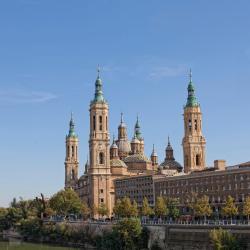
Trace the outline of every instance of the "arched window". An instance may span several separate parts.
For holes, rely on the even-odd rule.
[[[104,164],[104,154],[105,153],[101,152],[99,154],[99,164]]]
[[[200,166],[201,164],[201,158],[199,154],[197,154],[196,157],[196,166]]]
[[[99,129],[101,132],[103,127],[102,122],[102,116],[99,116]]]
[[[192,129],[192,121],[190,119],[188,123],[189,129],[190,133]]]
[[[72,169],[71,174],[71,179],[74,180],[75,178],[75,173],[74,169]]]
[[[196,119],[195,121],[195,128],[196,132],[198,128],[198,124]]]
[[[67,156],[70,157],[70,147],[68,145],[67,150]]]
[[[74,157],[74,146],[72,146],[72,157]]]
[[[96,128],[96,118],[94,114],[93,119],[93,129],[95,132]]]

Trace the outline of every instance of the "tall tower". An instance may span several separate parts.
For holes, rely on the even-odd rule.
[[[125,123],[124,122],[123,117],[123,113],[121,113],[121,119],[120,124],[118,128],[118,141],[117,139],[116,143],[118,147],[118,154],[120,158],[122,160],[128,156],[131,150],[130,142],[129,141],[127,135],[127,128]]]
[[[109,210],[111,214],[111,205],[110,186],[111,182],[110,159],[110,141],[108,128],[109,110],[108,104],[104,98],[102,90],[102,82],[99,75],[99,68],[98,71],[98,75],[95,84],[95,94],[94,98],[90,104],[90,131],[89,144],[90,166],[88,171],[90,179],[90,198],[89,196],[90,204],[91,208],[97,208],[103,203]]]
[[[157,169],[158,165],[158,156],[155,150],[154,143],[153,145],[153,149],[151,155],[151,159],[152,165],[155,171]]]
[[[206,141],[202,134],[202,115],[201,111],[200,106],[197,101],[195,94],[195,89],[192,80],[192,73],[190,69],[190,78],[188,88],[188,95],[187,102],[184,108],[184,128],[185,134],[182,142],[184,157],[184,172],[187,173],[197,170],[202,170],[206,167],[205,156],[205,149]]]
[[[69,132],[67,136],[66,134],[66,148],[65,167],[65,188],[73,188],[76,186],[78,178],[78,168],[79,164],[78,157],[78,138],[75,132],[74,126],[75,128],[75,126],[72,114],[71,113],[71,117],[69,125]]]

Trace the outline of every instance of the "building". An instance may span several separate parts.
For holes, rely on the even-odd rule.
[[[127,136],[127,128],[121,113],[121,121],[118,127],[118,134],[117,141],[114,137],[111,147],[110,145],[109,122],[109,106],[107,101],[105,100],[102,88],[104,88],[98,71],[98,75],[95,84],[95,92],[93,100],[90,102],[89,113],[90,128],[89,137],[89,158],[85,166],[85,170],[83,175],[78,177],[79,164],[78,155],[78,137],[75,131],[75,124],[72,115],[71,116],[69,127],[69,132],[66,137],[65,177],[65,188],[73,188],[79,194],[80,198],[88,204],[92,208],[98,208],[103,203],[108,209],[111,217],[115,199],[114,181],[120,178],[133,176],[144,173],[153,174],[157,172],[158,166],[158,158],[155,149],[149,159],[144,152],[144,139],[142,135],[138,117],[137,118],[134,129],[134,136],[130,142]],[[92,215],[98,217],[98,213]]]
[[[69,131],[66,137],[65,180],[65,188],[73,188],[79,195],[91,208],[97,208],[104,205],[108,208],[111,217],[116,198],[128,197],[141,205],[143,198],[147,197],[150,205],[154,207],[156,196],[179,198],[183,212],[188,211],[187,203],[193,197],[189,196],[194,193],[201,195],[205,194],[209,197],[209,201],[215,211],[218,211],[228,195],[233,196],[237,203],[241,203],[250,193],[250,162],[226,168],[225,160],[216,160],[212,168],[206,167],[206,141],[202,131],[202,118],[201,107],[197,100],[191,72],[189,76],[188,93],[187,101],[184,107],[184,136],[182,142],[184,167],[175,160],[174,152],[169,139],[165,152],[165,158],[160,165],[154,146],[150,158],[144,154],[144,142],[138,117],[135,124],[133,137],[130,142],[127,135],[127,127],[122,113],[116,140],[115,136],[110,144],[109,123],[109,106],[103,95],[103,85],[98,71],[98,75],[95,84],[95,90],[94,99],[90,102],[89,113],[90,128],[89,135],[89,158],[85,166],[84,174],[78,178],[79,164],[78,155],[78,137],[75,131],[75,124],[72,115],[70,120]],[[98,212],[92,215],[98,217]]]

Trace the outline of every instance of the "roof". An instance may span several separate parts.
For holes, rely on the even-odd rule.
[[[122,160],[118,159],[113,159],[111,160],[110,161],[110,166],[113,167],[123,167],[127,168],[127,166]]]
[[[181,164],[178,162],[174,160],[168,160],[164,159],[166,160],[160,164],[159,167],[165,169],[170,169],[177,170],[178,172],[182,171],[183,168]]]
[[[133,154],[135,155],[130,155],[125,158],[124,161],[125,163],[138,162],[150,162],[150,161],[145,155],[141,154]]]

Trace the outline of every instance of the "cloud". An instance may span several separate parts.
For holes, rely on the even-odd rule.
[[[149,72],[149,77],[152,78],[157,78],[172,77],[179,76],[185,74],[188,72],[187,67],[183,66],[177,66],[173,67],[169,66],[156,66],[158,67],[153,67],[150,73]]]
[[[0,90],[0,102],[3,103],[42,103],[50,101],[57,98],[57,96],[52,93],[47,92],[35,91],[22,90],[18,89],[14,89],[12,90]]]

